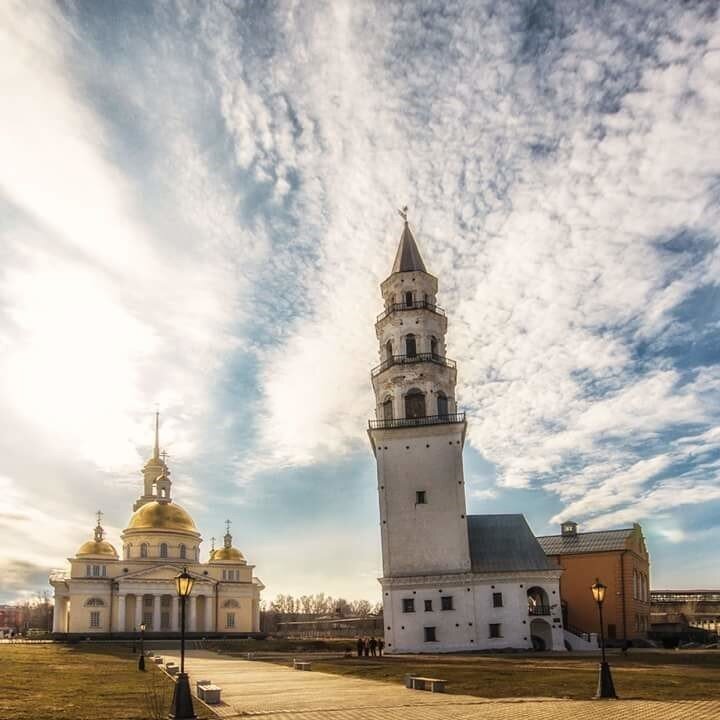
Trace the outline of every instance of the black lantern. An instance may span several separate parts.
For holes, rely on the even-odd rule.
[[[600,623],[601,655],[597,692],[595,696],[596,699],[616,699],[617,697],[609,666],[606,660],[605,647],[605,641],[602,608],[606,593],[607,588],[598,578],[591,587],[591,591],[594,599],[598,606]]]
[[[188,676],[184,670],[185,636],[186,600],[191,594],[194,583],[194,579],[187,571],[185,567],[182,572],[175,579],[177,592],[181,602],[181,657],[180,672],[177,676],[169,718],[177,720],[197,720],[194,712]]]

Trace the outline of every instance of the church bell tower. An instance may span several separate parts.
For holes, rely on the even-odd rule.
[[[381,285],[384,308],[375,325],[381,363],[370,372],[376,399],[376,418],[369,423],[369,434],[377,466],[384,578],[468,572],[471,568],[466,514],[462,456],[466,429],[465,414],[458,411],[455,399],[456,363],[446,356],[447,316],[437,302],[438,280],[428,273],[409,225],[406,207],[401,213],[404,225],[391,274]]]

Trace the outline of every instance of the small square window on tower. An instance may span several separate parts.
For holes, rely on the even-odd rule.
[[[453,604],[453,596],[442,596],[441,599],[441,610],[445,611],[454,609]]]
[[[426,491],[416,491],[416,505],[422,504],[426,504],[427,503],[426,496]]]
[[[414,598],[404,598],[402,601],[403,613],[410,613],[415,612],[414,603]]]
[[[424,627],[424,642],[437,642],[436,633],[436,627]]]
[[[493,623],[489,625],[489,638],[498,638],[502,637],[501,634],[501,623]]]
[[[432,605],[432,600],[424,600],[424,608],[426,612],[430,612],[433,610]]]
[[[500,592],[494,592],[493,595],[493,607],[496,608],[503,607],[503,600],[502,593]]]

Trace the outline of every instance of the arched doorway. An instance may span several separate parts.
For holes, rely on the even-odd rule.
[[[393,411],[392,398],[388,397],[383,403],[383,420],[393,420]]]
[[[415,357],[417,354],[416,338],[414,334],[408,334],[405,339],[406,349],[406,355],[409,357]]]
[[[546,616],[550,615],[550,611],[548,595],[544,589],[535,585],[527,590],[528,606],[529,615],[542,616]]]
[[[414,388],[409,390],[405,397],[405,417],[411,419],[422,418],[426,416],[425,403],[425,395],[418,389]]]
[[[542,619],[537,618],[532,620],[530,628],[533,649],[541,651],[546,650],[552,650],[553,645],[552,640],[552,630],[548,622]]]

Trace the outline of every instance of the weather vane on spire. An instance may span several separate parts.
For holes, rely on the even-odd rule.
[[[399,215],[402,217],[406,224],[408,221],[408,207],[406,204],[403,208],[398,210]]]

